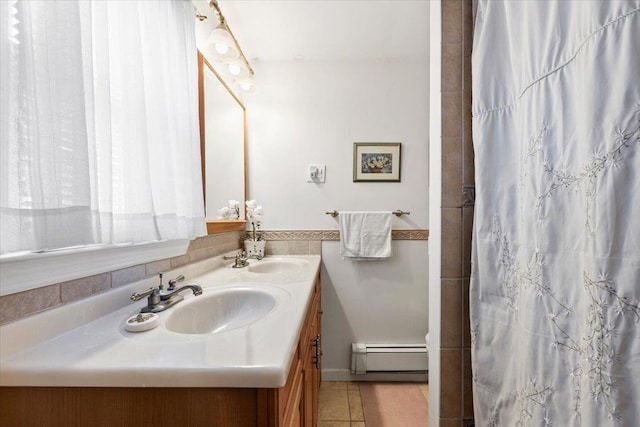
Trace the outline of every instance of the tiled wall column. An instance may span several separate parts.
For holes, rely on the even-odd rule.
[[[472,0],[442,0],[442,198],[441,322],[440,427],[463,426],[463,419],[473,419],[471,380],[470,345],[468,302],[469,288],[471,229],[474,206],[463,203],[463,186],[474,185],[473,154],[471,131],[471,57],[472,35]]]

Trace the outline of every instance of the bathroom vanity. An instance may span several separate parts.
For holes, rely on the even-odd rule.
[[[159,326],[147,332],[130,333],[124,329],[124,322],[144,306],[142,301],[112,310],[119,300],[149,287],[149,280],[0,327],[0,426],[148,425],[159,426],[316,426],[321,353],[320,340],[321,301],[320,297],[319,256],[297,256],[252,260],[249,268],[232,269],[219,259],[204,261],[175,272],[185,274],[188,282],[197,282],[204,290],[202,297],[185,294],[185,300],[159,315]],[[180,320],[214,308],[221,314],[184,322]]]

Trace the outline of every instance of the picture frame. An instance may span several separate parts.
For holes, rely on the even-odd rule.
[[[353,170],[353,182],[401,182],[401,143],[378,143],[356,142],[353,149],[354,151],[353,157],[354,161]]]

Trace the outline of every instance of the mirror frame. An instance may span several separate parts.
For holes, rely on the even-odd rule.
[[[204,83],[204,67],[208,68],[236,101],[242,109],[243,115],[243,138],[242,145],[244,164],[244,170],[242,170],[244,194],[243,206],[247,196],[247,160],[246,156],[247,150],[247,119],[246,108],[242,102],[230,88],[200,51],[198,51],[198,77],[199,109],[200,143],[202,177],[203,197],[206,208],[206,166],[205,158],[206,142],[205,138]],[[246,219],[242,220],[206,220],[207,234],[213,234],[234,231],[244,231],[246,226]]]

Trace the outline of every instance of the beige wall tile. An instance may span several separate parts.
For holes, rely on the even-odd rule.
[[[95,294],[108,290],[111,286],[111,273],[104,273],[97,275],[61,283],[60,284],[60,296],[62,304],[88,297]]]
[[[221,244],[222,236],[221,234],[212,234],[210,235],[202,236],[195,239],[190,242],[187,252],[194,251]]]
[[[441,279],[441,348],[460,348],[462,343],[462,279]]]
[[[8,323],[38,312],[54,307],[60,304],[60,288],[58,284],[2,296],[0,298],[0,324]]]
[[[442,138],[442,207],[451,208],[462,206],[463,195],[462,194],[463,173],[462,150],[462,142],[461,138]]]
[[[441,350],[441,376],[440,385],[441,389],[440,402],[440,414],[441,418],[454,418],[461,417],[462,410],[461,406],[462,396],[461,377],[462,379],[461,364],[461,349],[455,350]]]
[[[443,93],[441,102],[442,112],[442,128],[441,130],[443,138],[451,137],[452,138],[462,137],[462,92],[454,92],[452,93]]]
[[[223,244],[220,248],[219,256],[220,255],[229,252],[233,251],[237,251],[244,248],[243,244],[241,245],[239,241],[235,241],[237,242],[231,242]]]
[[[146,266],[143,264],[134,266],[119,270],[111,272],[111,287],[115,288],[121,286],[129,284],[145,278],[146,277]]]
[[[189,246],[188,252],[197,250],[206,249],[213,247],[219,247],[229,243],[234,243],[238,246],[241,239],[241,234],[244,234],[244,232],[236,231],[231,232],[220,233],[203,236],[197,238],[192,241]]]
[[[146,274],[147,277],[156,276],[159,272],[163,272],[167,271],[171,269],[170,259],[165,259],[145,264]]]
[[[471,60],[473,41],[473,23],[472,0],[463,0],[463,56],[464,60],[463,65],[463,90],[467,91],[471,91]]]
[[[171,258],[170,261],[171,269],[173,269],[189,264],[190,261],[188,253],[184,255],[180,256]]]
[[[289,247],[287,241],[274,241],[266,240],[265,253],[267,255],[288,255]]]
[[[462,245],[462,277],[470,277],[471,271],[471,260],[472,240],[474,209],[475,207],[469,206],[463,208]]]
[[[441,15],[442,13],[442,42],[462,42],[463,38],[462,17],[462,0],[444,0],[442,3]]]
[[[463,352],[463,414],[462,414],[464,418],[474,418],[473,407],[472,380],[471,353],[471,349],[464,349]]]
[[[217,256],[223,253],[222,245],[217,245],[219,246],[211,247],[195,251],[189,253],[190,262],[196,262],[213,257]]]
[[[444,92],[458,92],[462,91],[463,85],[463,68],[462,64],[463,58],[463,47],[462,43],[442,43],[441,47],[442,51],[442,55],[441,72],[442,76],[441,83],[441,90]]]
[[[460,278],[462,269],[461,267],[462,245],[461,241],[462,227],[462,208],[446,208],[441,210],[442,214],[442,243],[441,276],[444,278]]]
[[[462,166],[461,180],[464,185],[474,185],[474,173],[471,110],[472,97],[471,92],[472,83],[471,58],[473,32],[472,23],[472,0],[453,1],[443,0],[442,7],[443,70],[453,74],[453,48],[445,49],[445,44],[462,42],[460,72],[463,92],[442,94],[442,126],[443,148],[447,137],[462,138],[461,158]],[[442,236],[442,277],[447,278],[458,278],[462,275],[469,277],[470,272],[470,238],[473,209],[446,209],[449,205],[458,199],[445,199],[445,188],[443,183]],[[462,348],[441,350],[440,427],[461,427],[463,411],[466,417],[473,418],[472,408],[468,406],[472,399],[470,386],[466,383],[463,390],[463,370],[466,381],[468,367],[462,363]],[[469,280],[465,279],[458,282],[448,282],[443,280],[442,307],[442,328],[443,342],[448,341],[457,346],[470,344],[468,308],[468,292]],[[454,176],[457,172],[457,164],[446,165],[443,150],[443,181]],[[451,331],[445,322],[448,318],[457,316],[460,320],[462,340],[458,341],[455,320]],[[451,297],[445,287],[454,283],[452,290],[460,284],[461,289],[459,301],[455,301],[455,291],[451,290]],[[451,78],[443,75],[442,88],[454,88]],[[468,348],[463,351],[470,353]]]
[[[462,345],[467,348],[471,346],[470,324],[469,303],[469,290],[470,282],[469,278],[463,278],[462,281],[462,339]]]
[[[322,251],[322,241],[320,240],[309,241],[309,254],[312,255],[321,255]]]
[[[288,255],[309,255],[309,241],[288,241]]]
[[[475,181],[474,154],[472,135],[472,118],[471,109],[472,95],[469,91],[462,94],[463,102],[463,141],[462,145],[463,155],[463,180],[465,185],[473,185]]]
[[[231,232],[219,234],[220,238],[219,242],[217,242],[217,245],[222,246],[230,244],[233,244],[239,247],[245,239],[245,232],[237,231],[233,231],[235,232]]]

